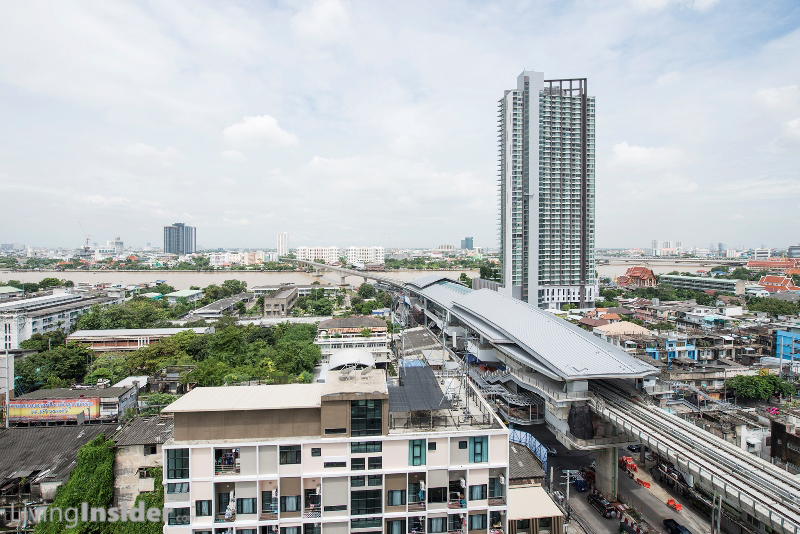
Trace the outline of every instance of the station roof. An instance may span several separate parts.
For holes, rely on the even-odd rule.
[[[552,378],[569,380],[626,377],[641,377],[657,373],[656,369],[586,331],[535,306],[488,289],[483,289],[460,296],[453,301],[451,312],[463,322],[495,343],[509,345],[510,352],[524,352],[534,369]]]
[[[449,279],[441,279],[418,290],[420,295],[442,306],[449,308],[455,299],[461,296],[472,292],[472,289],[468,288]]]
[[[440,275],[429,275],[418,278],[406,283],[411,286],[417,289],[422,289],[431,285],[437,282],[445,280],[453,280],[448,277]]]

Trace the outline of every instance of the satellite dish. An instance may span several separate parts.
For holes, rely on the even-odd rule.
[[[369,365],[371,366],[365,367],[366,368],[362,369],[361,374],[363,376],[368,374],[376,367],[373,365]]]
[[[340,371],[339,378],[341,380],[349,380],[350,376],[354,369],[352,368],[344,368]]]

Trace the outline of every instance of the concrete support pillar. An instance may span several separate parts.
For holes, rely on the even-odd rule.
[[[363,281],[364,284],[368,283],[368,280],[366,276],[365,278],[364,276]]]
[[[346,275],[340,275],[340,285],[342,286],[346,286]]]
[[[612,501],[617,499],[618,484],[617,451],[616,447],[597,450],[595,455],[596,467],[595,476],[596,474],[596,487],[605,497]]]

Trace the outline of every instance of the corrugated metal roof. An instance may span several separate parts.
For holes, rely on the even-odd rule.
[[[454,283],[440,280],[417,291],[418,293],[428,299],[444,307],[450,308],[454,300],[459,297],[472,291],[472,290]]]
[[[554,370],[560,377],[567,379],[576,379],[644,376],[657,373],[656,369],[582,329],[527,303],[484,288],[456,298],[451,312],[479,331],[486,326],[503,334],[535,359]]]
[[[162,412],[169,413],[212,411],[228,411],[251,410],[305,408],[321,407],[321,396],[324,384],[285,384],[281,385],[232,386],[226,387],[197,387],[165,408]]]
[[[42,389],[16,397],[19,400],[67,399],[84,398],[118,398],[129,392],[132,387],[85,388],[78,389],[64,388]]]
[[[135,418],[118,432],[113,438],[117,446],[123,446],[153,444],[162,444],[172,438],[173,434],[174,420],[168,417],[162,417],[157,416],[144,416]]]
[[[418,278],[406,283],[406,284],[419,289],[422,289],[443,280],[453,280],[447,276],[437,275],[429,275]]]
[[[198,334],[204,334],[208,329],[208,327],[186,327],[182,328],[157,328],[135,329],[120,329],[98,330],[79,330],[74,332],[68,336],[68,340],[79,338],[100,337],[105,338],[109,337],[136,336],[164,336],[173,335],[184,331],[191,330]]]

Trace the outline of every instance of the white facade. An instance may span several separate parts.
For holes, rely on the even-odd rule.
[[[289,252],[289,236],[287,232],[282,232],[277,234],[277,252],[278,256],[286,256]]]
[[[770,259],[771,255],[771,249],[767,248],[758,248],[754,250],[753,255],[753,259],[758,260],[766,260]]]
[[[333,246],[329,247],[313,247],[301,246],[296,249],[295,253],[298,260],[313,261],[321,261],[328,264],[338,263],[340,261],[341,251],[338,247]]]
[[[385,263],[385,252],[383,247],[379,246],[371,246],[361,247],[351,246],[346,249],[345,255],[348,264],[381,264]]]
[[[518,77],[516,90],[507,90],[499,103],[500,176],[500,228],[502,292],[544,308],[558,308],[567,303],[591,307],[600,289],[595,275],[594,152],[594,97],[586,95],[586,79],[545,80],[542,72],[525,71]]]

